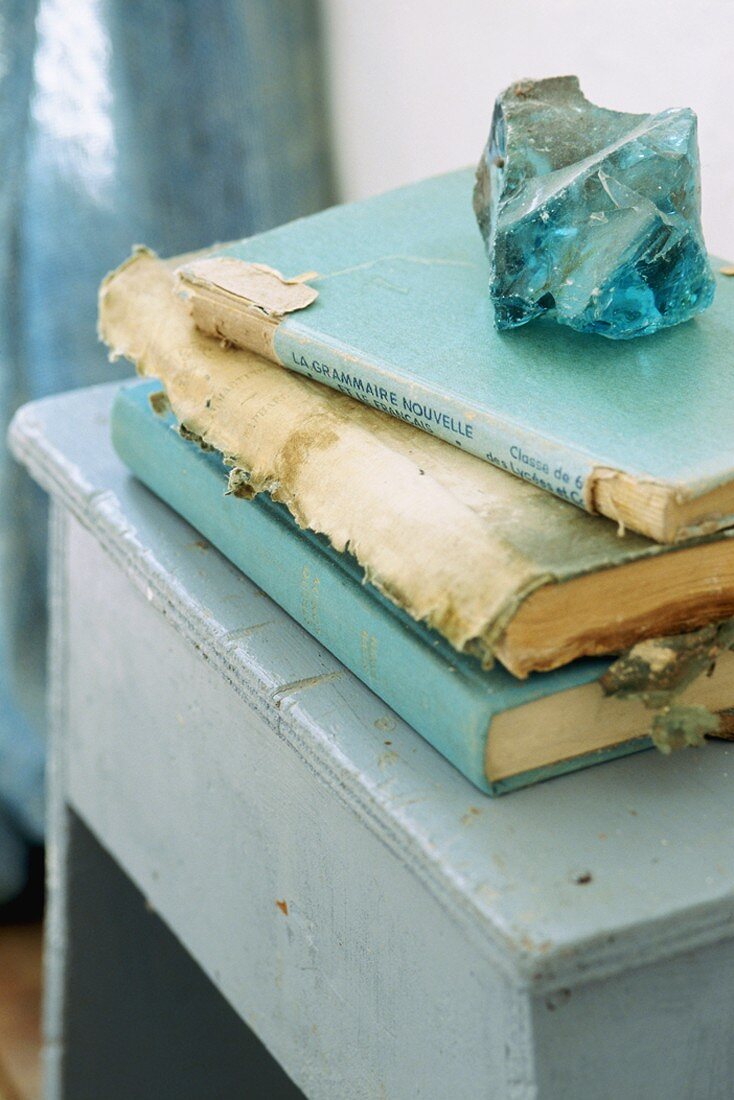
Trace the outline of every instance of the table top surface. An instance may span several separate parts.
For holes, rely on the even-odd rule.
[[[112,449],[107,424],[116,383],[34,402],[19,412],[10,431],[11,448],[37,481],[99,538],[155,606],[179,608],[203,651],[225,649],[245,692],[276,717],[280,733],[348,807],[386,842],[514,981],[543,985],[599,976],[731,936],[734,926],[734,747],[720,742],[665,758],[652,750],[494,799],[486,798],[336,660],[178,516],[127,473]]]

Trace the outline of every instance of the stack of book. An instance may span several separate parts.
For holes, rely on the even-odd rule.
[[[494,794],[647,746],[653,724],[661,742],[717,727],[717,715],[734,706],[734,659],[725,622],[734,615],[734,282],[719,274],[715,305],[698,320],[657,335],[620,344],[541,322],[505,335],[494,330],[486,285],[487,263],[471,209],[472,174],[462,171],[332,210],[208,253],[166,262],[141,248],[102,284],[99,331],[114,355],[125,355],[158,384],[142,382],[121,391],[113,413],[114,446],[133,472],[196,527],[479,787]]]

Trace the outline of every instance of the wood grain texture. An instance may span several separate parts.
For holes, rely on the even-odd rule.
[[[0,1097],[4,1100],[39,1100],[41,1093],[40,1051],[41,1042],[40,1023],[42,933],[40,925],[0,926]]]

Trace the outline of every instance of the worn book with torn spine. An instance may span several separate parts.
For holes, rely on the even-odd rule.
[[[413,620],[379,594],[349,554],[336,552],[323,537],[299,529],[286,507],[261,494],[249,501],[225,493],[228,477],[219,454],[205,451],[182,438],[157,382],[138,382],[120,390],[110,418],[113,443],[123,461],[150,489],[182,515],[483,791],[498,794],[650,746],[647,734],[654,717],[639,698],[606,694],[600,682],[610,663],[600,659],[580,661],[560,670],[518,681],[500,667],[483,671],[477,659],[456,653],[439,635]],[[715,712],[734,704],[734,653],[720,655],[713,676],[700,675],[680,696],[681,704],[706,706]]]
[[[319,381],[536,484],[590,512],[599,512],[656,540],[670,543],[734,525],[734,453],[730,433],[734,418],[734,280],[721,275],[721,262],[712,260],[717,285],[714,305],[696,320],[661,333],[621,344],[564,330],[548,321],[506,334],[495,331],[488,291],[488,263],[472,209],[473,172],[466,170],[431,179],[358,203],[336,207],[183,263],[178,278],[197,324],[205,331],[254,350],[289,369]]]
[[[149,253],[139,252],[102,283],[99,328],[113,355],[127,355],[142,373],[160,378],[179,422],[190,435],[218,451],[230,467],[230,491],[248,497],[264,491],[286,505],[300,526],[325,536],[336,550],[351,552],[373,585],[408,615],[440,633],[456,651],[473,654],[487,667],[497,657],[516,677],[563,666],[578,657],[621,652],[641,639],[690,630],[734,615],[734,531],[705,536],[680,546],[664,546],[635,534],[619,539],[614,525],[406,424],[295,373],[284,371],[251,352],[227,348],[195,327],[185,304],[173,291],[173,269]]]

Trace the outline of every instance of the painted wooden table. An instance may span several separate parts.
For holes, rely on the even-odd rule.
[[[276,1061],[310,1098],[539,1098],[543,1100],[724,1100],[734,1093],[734,749],[720,742],[666,759],[651,751],[492,801],[484,797],[183,521],[125,473],[108,444],[107,414],[114,387],[105,386],[32,404],[19,413],[10,435],[15,453],[52,497],[52,725],[50,880],[46,1009],[47,1095],[51,1098],[294,1096]],[[276,1059],[268,1062],[252,1030]]]

